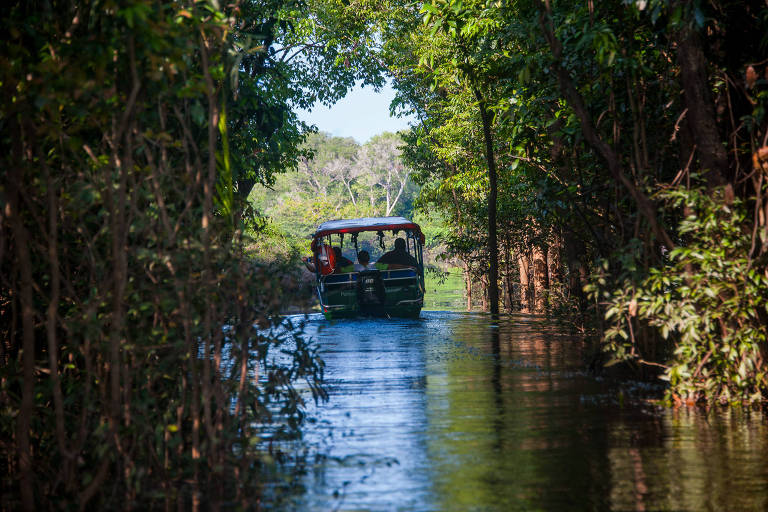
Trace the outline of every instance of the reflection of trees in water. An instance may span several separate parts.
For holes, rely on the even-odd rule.
[[[632,508],[636,510],[679,509],[684,510],[765,510],[768,505],[766,486],[768,471],[764,462],[768,453],[768,438],[762,412],[746,414],[734,410],[660,409],[652,416],[636,417],[638,413],[618,414],[609,431],[611,449],[609,453],[611,483],[610,503],[613,508]]]
[[[442,510],[459,510],[469,507],[492,509],[614,509],[645,510],[766,509],[766,459],[768,440],[762,414],[740,414],[735,411],[664,410],[636,401],[620,405],[614,386],[574,371],[582,367],[580,343],[544,320],[521,315],[501,319],[499,328],[489,328],[485,317],[464,316],[452,324],[455,357],[441,359],[439,367],[446,377],[428,388],[428,416],[432,427],[428,435],[428,453],[436,467],[435,490]]]
[[[436,483],[441,509],[452,510],[482,506],[503,509],[535,508],[537,497],[530,483],[537,481],[537,450],[526,447],[530,427],[536,423],[536,407],[528,407],[530,393],[525,390],[533,382],[546,388],[547,384],[537,377],[543,370],[516,351],[506,319],[500,322],[500,328],[490,328],[483,317],[466,316],[454,324],[454,340],[465,345],[454,350],[458,355],[447,360],[444,370],[448,374],[443,388],[430,393],[430,400],[442,397],[448,402],[446,406],[430,408],[439,431],[431,431],[428,439],[430,456],[438,459],[438,472],[444,475]],[[535,342],[543,351],[547,349],[542,337]],[[539,438],[539,442],[547,443],[545,438]]]

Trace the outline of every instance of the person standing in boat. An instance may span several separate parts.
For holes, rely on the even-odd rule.
[[[406,248],[406,241],[402,238],[397,238],[394,243],[394,249],[382,255],[377,262],[379,264],[384,264],[408,266],[416,267],[417,263],[415,258],[409,254]]]

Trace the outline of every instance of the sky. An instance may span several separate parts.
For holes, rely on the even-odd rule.
[[[335,136],[354,138],[358,143],[365,143],[373,136],[385,131],[394,132],[408,128],[409,121],[414,121],[413,117],[389,117],[389,106],[395,94],[394,89],[388,84],[377,93],[370,87],[358,87],[350,92],[330,108],[320,105],[316,106],[311,112],[303,110],[298,111],[299,118],[307,123],[316,125],[318,130],[330,133]]]

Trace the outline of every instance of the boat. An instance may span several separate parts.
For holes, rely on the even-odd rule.
[[[312,236],[311,248],[313,253],[312,261],[316,278],[316,289],[322,313],[328,319],[362,316],[395,317],[418,317],[422,308],[425,289],[423,258],[424,235],[419,225],[403,217],[369,217],[352,219],[333,220],[322,223]],[[351,266],[351,260],[362,251],[370,252],[372,262],[364,267],[361,261]],[[374,257],[387,249],[386,238],[395,238],[390,251]],[[345,237],[347,241],[347,252],[352,258],[343,258]],[[403,256],[403,250],[407,253],[408,257]],[[396,253],[400,259],[391,255]]]

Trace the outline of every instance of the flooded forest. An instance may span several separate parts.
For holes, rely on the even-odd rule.
[[[0,510],[79,509],[467,511],[550,510],[766,510],[768,503],[768,6],[765,1],[695,0],[423,0],[231,0],[36,0],[0,6],[0,127]],[[407,129],[362,141],[334,136],[300,119],[298,112],[334,104],[360,86],[379,90],[389,83],[395,92],[390,114],[413,119]],[[410,282],[419,298],[407,298],[409,317],[328,314],[325,281],[350,288],[381,277]],[[358,225],[402,237],[358,246]],[[408,264],[367,262],[368,250],[380,260],[399,247],[416,255]],[[343,278],[321,264],[336,258],[350,269]],[[348,235],[337,255],[321,239]]]

